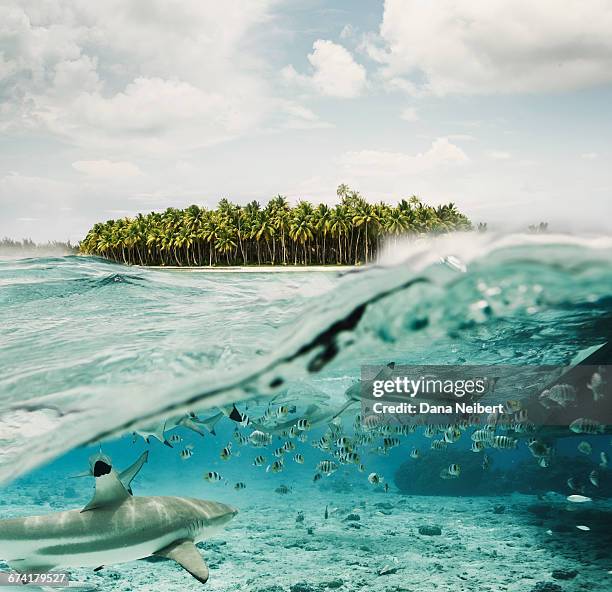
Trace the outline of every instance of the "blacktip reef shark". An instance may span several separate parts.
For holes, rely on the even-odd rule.
[[[191,412],[181,415],[164,419],[151,426],[144,426],[134,430],[134,436],[139,435],[148,443],[150,443],[151,437],[172,448],[172,446],[166,437],[166,433],[178,427],[183,427],[203,436],[207,433],[202,430],[200,426],[204,426],[211,435],[216,435],[215,430],[215,426],[222,417],[227,416],[232,407],[230,406],[229,411],[221,410],[212,417],[204,419],[200,419],[195,413]]]
[[[251,420],[250,425],[254,428],[269,434],[277,435],[290,428],[295,425],[299,419],[307,419],[310,423],[311,428],[322,424],[331,422],[342,415],[355,405],[360,403],[361,399],[361,381],[357,381],[345,391],[345,402],[333,407],[326,404],[322,405],[320,403],[327,403],[328,396],[320,391],[313,391],[311,386],[308,395],[311,399],[313,394],[318,403],[310,404],[300,417],[270,424],[266,424],[259,420]],[[277,396],[271,399],[271,403],[279,401],[280,396]],[[234,412],[241,416],[234,404]],[[383,371],[393,368],[393,365],[389,365]],[[286,403],[287,399],[280,398],[281,402]]]
[[[208,580],[209,570],[195,544],[202,541],[219,530],[238,513],[234,507],[221,503],[190,498],[132,496],[120,478],[121,474],[131,482],[146,460],[142,457],[123,473],[115,472],[108,456],[100,454],[93,457],[92,473],[96,481],[95,493],[92,499],[84,508],[32,517],[0,520],[0,560],[5,561],[10,568],[22,573],[36,573],[59,569],[82,567],[100,568],[106,565],[131,561],[156,556],[174,560],[202,584]]]

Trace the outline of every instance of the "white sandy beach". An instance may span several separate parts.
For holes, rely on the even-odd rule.
[[[166,266],[134,266],[149,269],[198,273],[290,273],[294,272],[298,273],[307,272],[342,272],[355,269],[365,269],[365,266],[348,266],[344,265],[332,266],[292,266],[275,266],[268,265],[264,266],[214,266],[192,267]]]

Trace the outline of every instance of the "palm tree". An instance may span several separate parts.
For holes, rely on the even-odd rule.
[[[357,228],[364,227],[365,258],[365,262],[368,263],[369,259],[369,233],[377,230],[380,221],[373,207],[365,201],[361,200],[355,205],[355,213],[352,221]],[[359,263],[356,250],[355,264]]]
[[[329,228],[331,235],[337,239],[338,251],[336,259],[338,263],[342,263],[346,260],[343,256],[343,243],[348,235],[350,226],[350,220],[347,206],[342,205],[338,205],[330,212]]]
[[[236,248],[235,233],[235,229],[229,225],[222,225],[219,229],[215,243],[215,249],[220,252],[226,255],[227,264],[230,265],[229,253]]]
[[[326,246],[326,239],[330,229],[330,222],[331,210],[326,204],[319,204],[314,212],[313,221],[314,228],[317,234],[316,235],[322,239],[321,250],[318,260],[321,264],[326,264],[327,259]],[[317,247],[319,246],[317,240]]]
[[[311,203],[304,201],[300,201],[294,210],[290,224],[289,235],[292,240],[302,245],[304,258],[304,265],[308,264],[307,242],[313,239],[314,235],[313,218],[313,209]],[[297,266],[297,258],[298,252],[296,248],[295,253],[295,263]]]
[[[287,200],[284,196],[279,195],[269,203],[269,209],[272,225],[276,231],[274,236],[280,238],[283,265],[287,265],[287,250],[286,237],[288,236],[290,225],[290,209]]]

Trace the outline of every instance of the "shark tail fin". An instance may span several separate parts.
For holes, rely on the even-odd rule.
[[[229,415],[229,419],[230,419],[237,423],[242,423],[244,420],[243,416],[234,404],[232,410]]]
[[[193,541],[185,539],[181,539],[154,553],[154,555],[172,559],[201,583],[206,583],[209,577],[209,570],[200,553],[197,549]]]

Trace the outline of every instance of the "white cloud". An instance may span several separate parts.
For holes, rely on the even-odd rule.
[[[280,125],[283,129],[305,130],[303,129],[320,129],[333,127],[333,125],[320,119],[313,111],[294,101],[278,101],[279,110],[283,115],[283,120]]]
[[[594,152],[589,152],[587,153],[583,153],[581,156],[582,159],[589,160],[594,160],[598,158],[598,154]]]
[[[348,39],[354,36],[356,32],[354,27],[350,24],[346,24],[343,28],[340,33],[340,38],[343,39]]]
[[[417,111],[415,107],[407,107],[401,112],[400,117],[403,120],[409,122],[414,122],[419,120],[419,116]]]
[[[423,2],[415,0],[386,0],[383,19],[378,38],[367,37],[365,44],[371,58],[381,63],[383,78],[391,85],[412,93],[430,93],[441,95],[452,93],[479,94],[538,92],[570,90],[612,82],[612,3],[601,0],[544,0],[535,3],[531,0],[439,0],[435,2]]]
[[[86,175],[105,178],[110,177],[114,178],[121,177],[132,177],[142,175],[142,171],[132,163],[124,161],[115,162],[107,160],[90,160],[88,161],[77,161],[72,163],[72,167],[77,171]]]
[[[47,128],[77,140],[82,145],[121,147],[126,146],[140,147],[147,152],[162,152],[174,148],[185,149],[212,144],[235,136],[252,128],[259,120],[257,106],[251,112],[240,97],[227,96],[220,92],[211,92],[182,81],[168,79],[139,77],[127,85],[124,90],[107,97],[99,93],[79,93],[74,97],[71,110],[67,112],[58,106],[48,106],[46,110],[38,113],[37,117],[46,124]],[[87,137],[92,130],[96,130],[94,137]]]
[[[266,20],[273,1],[228,0],[222,4],[198,0],[134,2],[128,3],[118,0],[91,3],[78,0],[9,0],[0,7],[0,101],[0,130],[7,132],[33,129],[50,132],[79,146],[111,148],[126,152],[149,152],[186,149],[215,143],[256,129],[275,109],[275,100],[262,75],[264,68],[250,47],[250,30]]]
[[[354,176],[379,176],[415,174],[429,171],[443,165],[465,163],[470,159],[461,148],[453,144],[446,138],[439,138],[434,141],[429,149],[422,153],[412,154],[371,150],[353,151],[346,153],[338,160],[347,173]]]
[[[468,134],[467,134],[449,134],[446,136],[449,140],[464,141],[473,141],[477,139],[472,135]]]
[[[490,158],[496,160],[508,160],[512,158],[512,156],[509,152],[497,150],[492,150],[487,153],[489,157]]]
[[[308,75],[299,74],[292,65],[286,66],[282,71],[283,77],[289,82],[300,84],[323,95],[342,98],[352,98],[360,95],[365,88],[367,79],[365,68],[354,60],[350,52],[343,47],[328,40],[319,39],[313,43],[313,52],[307,55],[312,68],[312,73]]]

